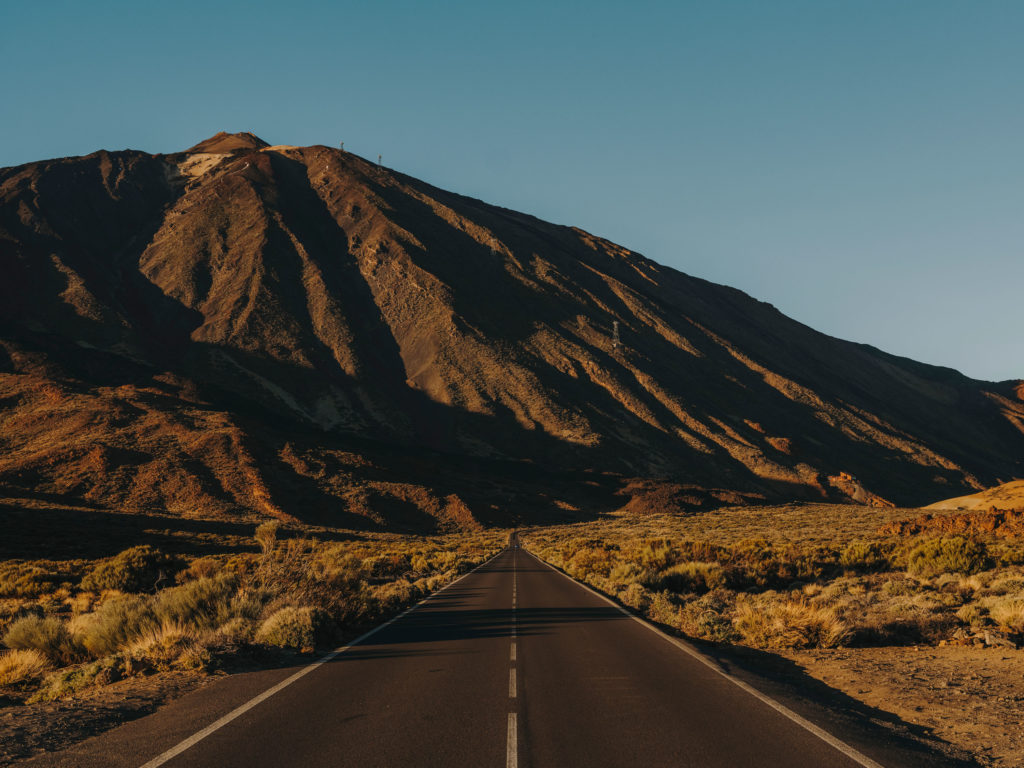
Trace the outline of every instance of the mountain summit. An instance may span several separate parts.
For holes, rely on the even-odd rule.
[[[1020,382],[987,383],[818,333],[741,292],[680,273],[599,237],[442,190],[334,148],[270,146],[251,134],[219,134],[182,153],[105,152],[0,169],[0,485],[119,506],[199,513],[293,515],[335,523],[431,529],[532,517],[580,515],[625,504],[696,504],[708,500],[852,499],[868,503],[922,504],[1024,475],[1024,399]]]

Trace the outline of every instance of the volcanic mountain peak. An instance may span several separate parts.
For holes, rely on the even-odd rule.
[[[604,239],[443,190],[330,147],[271,147],[251,134],[219,134],[169,159],[138,152],[106,153],[0,170],[0,483],[31,485],[33,491],[73,494],[127,508],[248,510],[281,516],[285,499],[325,521],[348,512],[384,524],[462,526],[470,519],[501,519],[507,504],[565,517],[567,509],[607,509],[580,491],[613,486],[658,508],[708,499],[853,499],[915,503],[1024,475],[1024,404],[1011,383],[997,386],[822,335],[737,290],[685,275]],[[671,480],[669,497],[629,478]],[[514,478],[496,492],[494,477]]]
[[[228,133],[222,131],[186,150],[190,154],[198,153],[225,154],[240,150],[256,150],[271,146],[267,142],[250,132]]]

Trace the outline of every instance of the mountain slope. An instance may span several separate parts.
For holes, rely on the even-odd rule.
[[[102,503],[211,510],[291,515],[315,505],[324,520],[356,513],[383,525],[409,517],[409,525],[460,525],[510,514],[508,502],[465,504],[482,473],[509,490],[530,481],[547,488],[576,472],[596,473],[602,488],[626,487],[631,477],[670,480],[681,498],[876,498],[910,505],[1024,474],[1024,398],[1019,382],[991,384],[822,335],[736,290],[685,275],[600,238],[450,193],[330,147],[271,147],[251,134],[219,134],[183,153],[161,156],[129,151],[42,162],[0,170],[0,361],[4,428],[0,480],[12,487],[87,496]],[[433,469],[414,472],[408,462],[430,455]],[[581,506],[562,499],[547,511]]]

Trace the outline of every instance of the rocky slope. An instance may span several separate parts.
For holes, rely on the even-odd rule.
[[[127,509],[166,509],[186,515],[253,514],[423,530],[527,518],[569,517],[630,504],[639,509],[723,500],[856,498],[874,503],[918,504],[1024,475],[1024,384],[987,383],[818,333],[739,291],[682,274],[596,236],[447,192],[328,146],[270,146],[251,134],[219,134],[180,154],[106,151],[0,170],[0,483],[11,494],[54,494]]]

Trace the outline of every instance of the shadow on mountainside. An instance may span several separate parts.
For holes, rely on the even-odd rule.
[[[72,507],[34,501],[30,503],[9,497],[0,499],[0,559],[67,559],[108,557],[133,546],[148,544],[170,553],[200,556],[254,551],[256,547],[253,538],[255,523],[251,521],[239,522],[194,519],[163,514],[119,513],[79,506],[78,499],[71,500]],[[324,541],[343,541],[358,538],[355,534],[329,530],[316,530],[317,538]]]

